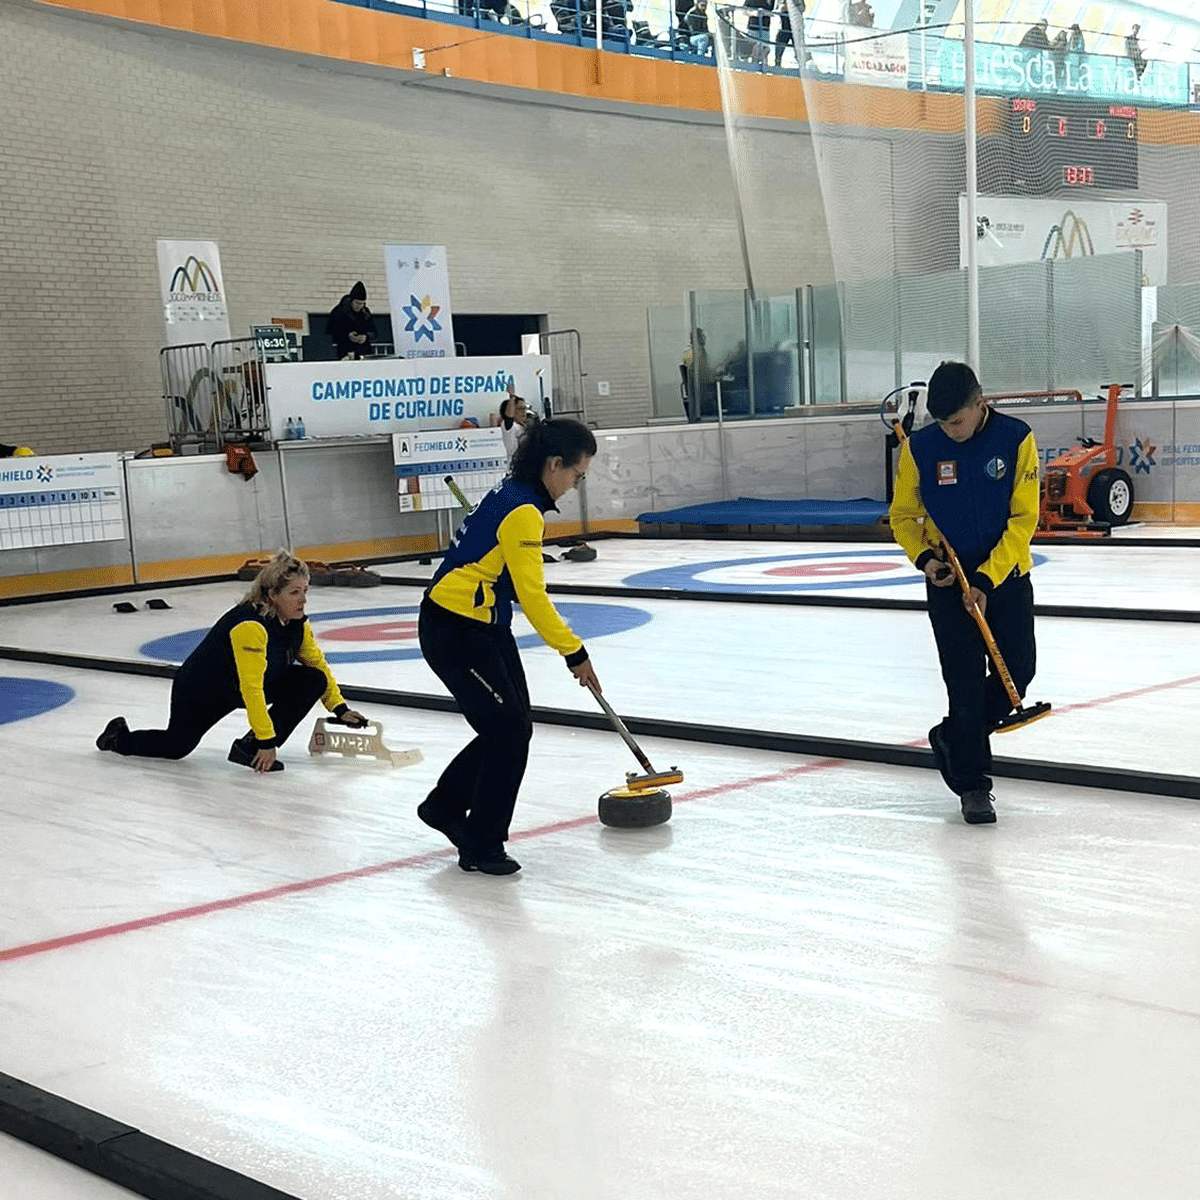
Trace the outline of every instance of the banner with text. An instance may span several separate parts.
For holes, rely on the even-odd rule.
[[[1077,200],[1073,198],[982,197],[977,199],[976,245],[980,267],[1118,253],[1133,250],[1142,251],[1143,284],[1153,286],[1167,283],[1167,204],[1157,201]],[[966,227],[966,197],[959,196],[960,266],[966,266],[969,231]]]
[[[1004,95],[1026,95],[1115,101],[1138,105],[1162,104],[1183,106],[1189,103],[1189,69],[1187,63],[1170,63],[1151,58],[1140,72],[1129,58],[1029,48],[1012,45],[975,42],[976,87],[979,92]],[[947,37],[939,41],[937,59],[929,82],[947,89],[962,90],[965,82],[965,58],[963,41]]]
[[[125,536],[121,466],[117,453],[99,453],[6,459],[0,462],[0,550],[115,540]]]
[[[844,76],[847,83],[886,87],[907,88],[909,81],[909,57],[907,41],[901,37],[876,37],[862,40],[851,40],[846,43]]]
[[[401,358],[446,358],[455,356],[447,256],[445,246],[397,245],[384,245],[385,272],[390,304],[395,355]]]
[[[230,338],[228,314],[218,249],[215,242],[158,239],[157,255],[166,330],[166,344],[173,346],[194,343],[210,343]]]
[[[499,408],[507,396],[509,383],[541,415],[544,397],[551,395],[550,357],[517,355],[485,358],[427,359],[373,359],[339,362],[267,363],[266,370],[273,438],[285,441],[288,420],[303,420],[307,438],[390,435],[402,429],[452,429],[470,421],[482,429],[499,421]]]

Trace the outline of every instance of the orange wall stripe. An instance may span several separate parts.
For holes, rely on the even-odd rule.
[[[713,113],[722,111],[716,68],[563,45],[357,7],[332,0],[39,0],[44,6],[333,59],[411,71],[413,47],[427,50],[427,74],[436,79],[446,68],[451,76],[500,86],[537,89],[558,94]],[[813,81],[818,120],[830,124],[957,135],[962,133],[961,96]],[[805,91],[798,78],[745,72],[738,77],[747,112],[759,117],[806,121]],[[1188,113],[1143,108],[1140,123],[1140,140],[1147,144],[1195,145],[1194,117]],[[1005,101],[999,98],[979,99],[979,131],[984,134],[1003,132]]]

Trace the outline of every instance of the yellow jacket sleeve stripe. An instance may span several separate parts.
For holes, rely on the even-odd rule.
[[[306,621],[302,641],[298,654],[299,661],[305,665],[320,670],[326,678],[327,686],[322,698],[323,707],[332,712],[344,702],[337,683],[315,638],[310,624]]]
[[[921,553],[941,547],[942,538],[926,511],[921,499],[919,472],[906,440],[901,448],[893,498],[889,511],[889,519],[894,538],[915,565]]]
[[[268,637],[266,629],[258,621],[243,621],[229,631],[239,687],[251,729],[256,739],[266,741],[274,738],[275,732],[269,716],[265,696],[264,683],[266,671],[266,656]]]
[[[1016,568],[1027,572],[1032,565],[1030,545],[1038,523],[1040,510],[1039,463],[1034,435],[1031,431],[1023,440],[1018,450],[1016,472],[1010,504],[1009,517],[1003,534],[989,557],[978,570],[995,585],[1000,585]]]
[[[525,504],[515,509],[504,518],[497,529],[498,541],[522,611],[535,630],[547,644],[564,656],[574,654],[582,648],[582,643],[558,613],[547,594],[542,560],[544,527],[544,517],[533,505]]]

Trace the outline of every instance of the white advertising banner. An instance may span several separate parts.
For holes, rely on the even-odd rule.
[[[507,474],[508,458],[500,427],[489,427],[394,434],[393,453],[396,471],[399,506],[402,512],[442,509],[460,510],[460,502],[445,480],[450,477],[473,506]]]
[[[1155,286],[1167,283],[1167,204],[1158,201],[982,196],[977,199],[976,245],[980,267],[1108,254],[1134,250],[1142,251],[1143,285]],[[966,197],[959,196],[960,265],[965,267],[967,258]]]
[[[117,453],[16,458],[0,460],[0,550],[122,539],[125,535],[121,468]]]
[[[230,338],[227,306],[217,243],[208,241],[158,239],[157,255],[166,329],[166,343],[172,346],[194,343],[210,343]]]
[[[909,75],[908,38],[897,36],[893,37],[873,37],[858,41],[847,41],[845,49],[846,54],[844,76],[847,83],[886,87],[907,88]]]
[[[389,297],[395,355],[402,358],[446,358],[455,356],[447,256],[445,246],[397,245],[384,245],[385,273]]]
[[[549,356],[503,356],[482,358],[430,359],[375,359],[335,362],[267,363],[266,372],[272,433],[275,440],[285,440],[288,421],[302,421],[307,438],[390,435],[401,430],[458,428],[468,421],[484,429],[499,419],[499,410],[510,386],[541,414],[543,398],[551,394]]]

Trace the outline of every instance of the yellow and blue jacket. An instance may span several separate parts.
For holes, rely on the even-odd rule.
[[[222,698],[235,707],[245,707],[250,727],[259,746],[268,748],[276,746],[276,733],[268,712],[268,699],[294,661],[322,671],[328,683],[321,702],[332,713],[345,706],[340,690],[315,639],[307,618],[282,623],[274,616],[263,616],[249,603],[239,604],[222,616],[182,664],[177,675],[177,685],[189,692]]]
[[[586,648],[555,609],[547,594],[543,568],[544,512],[556,509],[546,490],[506,478],[483,498],[479,505],[463,520],[427,590],[427,598],[448,611],[484,624],[506,628],[511,625],[513,601],[519,603],[526,618],[547,644],[566,657],[567,665],[574,667],[588,658]]]
[[[955,550],[971,583],[987,594],[1011,576],[1027,574],[1032,568],[1031,540],[1038,522],[1040,501],[1038,455],[1033,433],[1025,422],[989,408],[983,427],[965,442],[957,443],[932,422],[913,434],[902,447],[890,516],[893,536],[919,570],[929,559],[937,555],[943,540]]]

